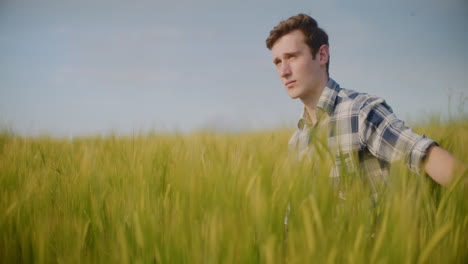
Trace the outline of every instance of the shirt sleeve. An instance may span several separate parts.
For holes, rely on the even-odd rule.
[[[391,108],[387,105],[383,99],[379,98],[365,104],[361,109],[359,116],[359,132],[360,142],[363,147],[368,149],[377,158],[391,163],[399,160],[404,159],[409,169],[419,174],[423,173],[422,166],[430,146],[437,143],[432,140],[413,132],[411,128],[407,127],[404,122],[396,117]]]

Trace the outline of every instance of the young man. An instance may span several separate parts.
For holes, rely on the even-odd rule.
[[[451,182],[456,160],[450,153],[440,147],[434,141],[415,133],[393,114],[392,110],[383,99],[367,94],[341,88],[337,82],[330,78],[328,73],[330,53],[327,34],[319,27],[314,19],[304,14],[298,14],[278,24],[271,32],[266,42],[267,46],[272,52],[273,62],[276,66],[278,74],[286,89],[289,96],[294,99],[299,98],[305,106],[296,131],[291,138],[289,143],[291,147],[303,154],[310,151],[310,142],[314,141],[310,132],[316,128],[326,127],[328,144],[335,157],[335,161],[338,165],[343,161],[358,159],[360,172],[366,175],[373,190],[375,193],[378,184],[386,181],[389,163],[399,160],[404,159],[410,169],[418,173],[425,172],[435,181],[443,185],[447,185]],[[332,173],[331,177],[339,177],[339,169],[335,169]]]

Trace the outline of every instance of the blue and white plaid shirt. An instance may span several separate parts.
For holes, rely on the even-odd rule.
[[[334,168],[329,175],[337,181],[339,179],[342,161],[350,168],[354,168],[354,164],[359,164],[359,173],[366,176],[373,194],[377,194],[386,182],[388,175],[388,165],[392,162],[404,159],[409,168],[416,173],[421,173],[421,167],[430,146],[436,142],[415,133],[400,120],[395,115],[389,105],[381,98],[364,93],[360,93],[350,90],[341,88],[334,80],[330,78],[319,99],[317,106],[317,123],[312,125],[308,113],[304,108],[296,130],[289,142],[290,148],[302,157],[306,155],[310,158],[314,153],[319,154],[317,148],[321,148],[331,155],[334,160]],[[323,148],[324,144],[328,148]]]

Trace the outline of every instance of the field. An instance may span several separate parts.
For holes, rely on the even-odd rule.
[[[393,164],[388,187],[375,207],[371,204],[368,191],[357,175],[345,175],[346,200],[339,199],[336,191],[329,183],[325,157],[318,157],[313,163],[290,159],[287,146],[289,129],[258,133],[220,134],[203,132],[186,135],[144,134],[127,137],[112,136],[79,138],[71,140],[46,137],[27,138],[4,132],[0,136],[0,263],[468,263],[468,217],[467,188],[459,181],[447,188],[441,188],[426,177],[411,173],[401,164]],[[414,129],[434,139],[464,162],[468,161],[468,122],[453,122],[446,124],[430,123]],[[283,223],[288,215],[288,225]]]

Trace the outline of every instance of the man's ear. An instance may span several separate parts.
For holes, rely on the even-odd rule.
[[[320,64],[326,65],[329,59],[329,46],[324,44],[319,49],[318,55],[319,55]]]

